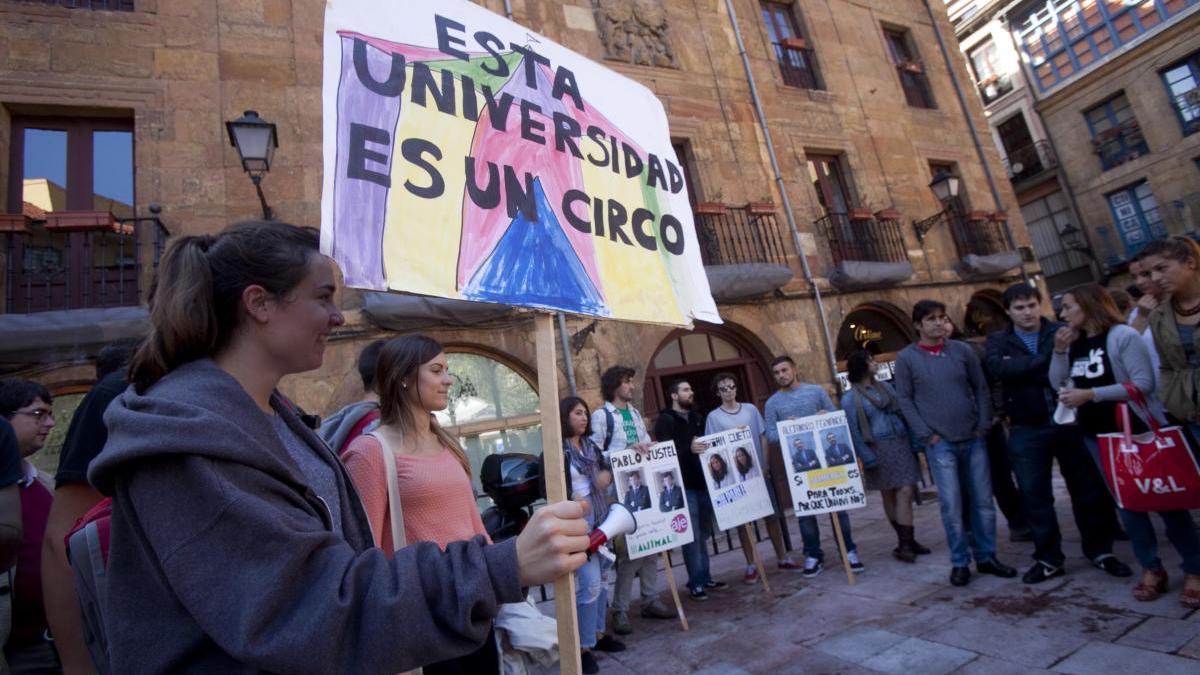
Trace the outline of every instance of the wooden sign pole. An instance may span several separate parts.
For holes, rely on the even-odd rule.
[[[534,317],[539,397],[542,419],[542,435],[544,458],[543,470],[548,502],[554,503],[566,500],[568,496],[564,479],[563,444],[558,413],[559,405],[558,385],[553,320],[550,314],[538,312]],[[560,669],[561,675],[579,675],[582,669],[579,643],[578,620],[575,601],[576,589],[574,574],[567,574],[555,581],[554,590],[557,623]]]
[[[679,618],[684,631],[688,631],[689,627],[680,598],[677,585],[670,563],[670,559],[667,552],[664,551],[659,554],[664,567],[664,572],[667,578],[677,612]]]
[[[849,585],[853,586],[857,582],[849,563],[843,534],[836,513],[829,513],[830,516],[842,562],[847,576]]]
[[[765,569],[754,541],[753,533],[750,523],[745,523],[742,527],[746,537],[746,541],[752,542],[750,549],[752,558],[765,592],[770,592],[769,583],[767,579]]]

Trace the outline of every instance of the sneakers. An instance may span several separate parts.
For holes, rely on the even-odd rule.
[[[1106,554],[1097,557],[1093,562],[1094,566],[1105,571],[1109,575],[1120,578],[1124,578],[1132,576],[1132,571],[1130,567],[1122,562],[1111,554]]]
[[[581,651],[581,672],[587,675],[593,675],[600,672],[599,666],[594,656],[591,651]]]
[[[618,652],[622,652],[626,650],[626,645],[621,641],[617,640],[611,636],[606,634],[597,640],[595,647],[596,650],[613,653]]]
[[[1003,578],[1011,578],[1017,576],[1017,570],[1000,562],[997,558],[993,557],[992,559],[976,563],[976,568],[979,573],[988,574]]]
[[[1064,568],[1060,566],[1053,566],[1043,562],[1037,561],[1022,577],[1022,581],[1027,584],[1036,584],[1065,574]]]
[[[757,582],[758,578],[758,572],[756,566],[748,566],[743,577],[743,582],[747,584],[753,584]]]
[[[704,584],[704,590],[714,590],[719,591],[728,589],[729,585],[727,583],[718,581],[709,581]]]
[[[632,633],[632,629],[627,611],[614,611],[612,617],[612,623],[613,631],[619,635],[627,635]]]
[[[671,619],[677,617],[677,613],[668,608],[658,600],[657,600],[643,606],[641,613],[643,618],[666,619]]]
[[[865,566],[858,557],[856,550],[852,550],[847,553],[847,560],[853,573],[860,573],[865,570]]]
[[[807,557],[803,569],[803,576],[806,578],[813,578],[820,574],[823,570],[823,565],[821,561],[812,557]]]
[[[706,591],[702,588],[696,588],[694,589],[689,589],[689,592],[692,599],[696,601],[707,601],[709,597]]]
[[[790,558],[777,562],[777,568],[783,570],[800,570],[802,566]]]

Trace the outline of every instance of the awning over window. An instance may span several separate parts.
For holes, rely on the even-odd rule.
[[[413,330],[433,326],[469,326],[505,318],[514,312],[513,308],[507,305],[421,296],[368,291],[364,293],[364,312],[370,321],[382,328],[397,331]]]
[[[844,260],[839,262],[829,276],[829,282],[836,288],[844,291],[875,287],[896,285],[910,279],[914,273],[912,265],[909,261],[897,262],[884,262]]]
[[[0,335],[5,336],[0,342],[0,362],[23,363],[62,361],[91,357],[102,347],[111,342],[126,339],[139,339],[148,333],[150,326],[148,311],[142,306],[49,311],[26,314],[0,314]]]
[[[705,269],[713,298],[719,302],[734,302],[764,295],[782,288],[791,281],[794,275],[789,266],[767,263],[746,263],[727,265],[707,265]]]
[[[963,257],[956,266],[955,270],[961,279],[965,281],[976,281],[997,278],[1014,269],[1020,267],[1022,261],[1020,254],[1016,251],[1007,251],[988,255],[980,255],[970,254]]]

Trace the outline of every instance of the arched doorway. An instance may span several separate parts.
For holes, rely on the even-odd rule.
[[[1002,299],[1001,293],[993,289],[986,289],[977,292],[972,296],[966,308],[962,328],[966,337],[971,338],[985,337],[990,333],[1007,328],[1009,321]]]
[[[879,379],[891,379],[891,365],[897,352],[915,339],[916,335],[909,318],[895,306],[885,303],[867,303],[857,307],[849,313],[843,321],[838,333],[836,345],[836,356],[838,360],[838,377],[844,388],[849,388],[845,376],[846,360],[850,354],[860,350],[871,351],[880,365]]]
[[[696,410],[703,415],[721,403],[712,389],[713,376],[723,372],[732,373],[738,380],[740,400],[754,403],[760,409],[772,392],[769,376],[768,360],[764,357],[761,350],[744,337],[726,327],[704,325],[690,331],[681,329],[672,332],[659,346],[647,369],[644,387],[644,413],[653,417],[671,401],[666,388],[677,378],[686,378],[696,392]]]

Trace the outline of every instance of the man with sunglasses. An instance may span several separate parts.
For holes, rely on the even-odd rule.
[[[798,570],[802,567],[793,560],[783,541],[781,529],[782,517],[770,472],[770,464],[765,455],[765,419],[754,404],[739,402],[737,381],[732,373],[720,373],[713,378],[712,385],[722,404],[708,414],[705,425],[705,436],[746,426],[750,429],[755,451],[754,459],[757,463],[767,484],[768,492],[775,514],[765,519],[768,533],[776,554],[778,568],[784,570]],[[755,544],[745,528],[738,528],[742,549],[746,559],[745,583],[752,584],[758,580],[758,573],[751,554],[751,549]]]
[[[23,535],[17,555],[16,570],[12,588],[12,629],[4,646],[4,656],[12,672],[54,672],[62,667],[48,639],[42,595],[41,560],[44,533],[53,499],[53,489],[50,477],[34,467],[27,459],[42,448],[50,431],[55,426],[50,393],[41,385],[25,379],[0,379],[0,414],[12,427],[21,457],[22,474],[19,482]]]

